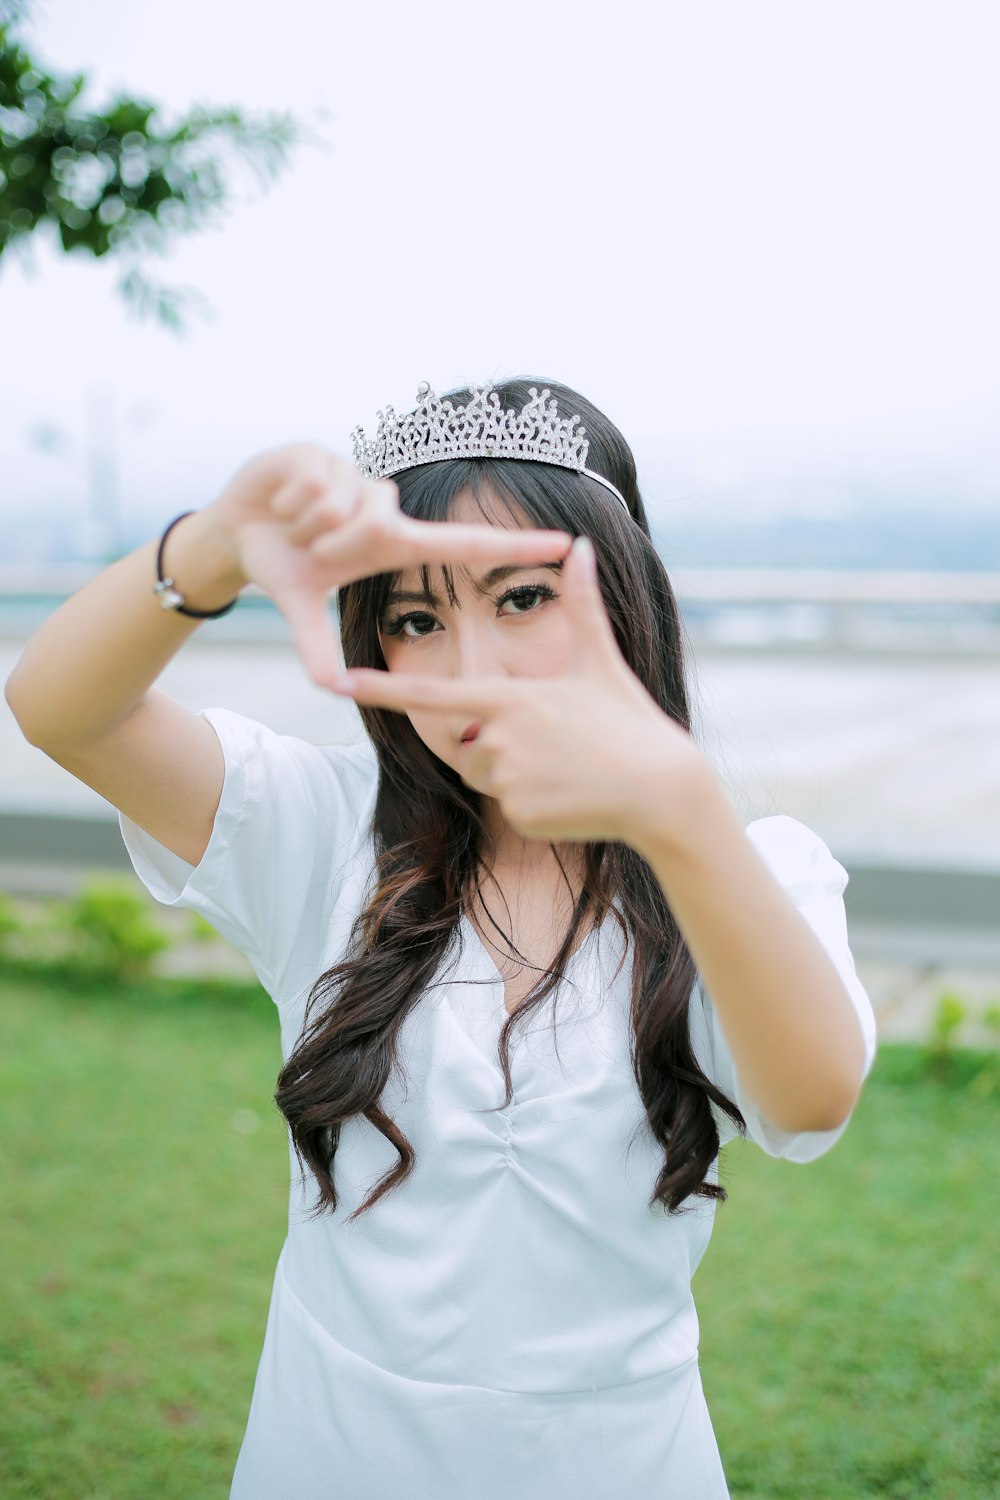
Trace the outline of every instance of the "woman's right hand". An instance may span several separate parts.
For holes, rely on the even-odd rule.
[[[312,681],[325,686],[340,669],[341,657],[326,599],[337,587],[362,577],[402,570],[421,563],[486,564],[542,562],[562,558],[573,541],[567,532],[419,521],[401,514],[397,486],[391,479],[367,480],[351,462],[317,445],[301,443],[266,451],[245,463],[209,508],[230,538],[241,574],[266,592],[289,621],[298,653]]]

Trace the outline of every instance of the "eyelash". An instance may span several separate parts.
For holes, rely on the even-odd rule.
[[[415,635],[403,635],[403,627],[411,620],[435,619],[425,611],[417,611],[398,616],[383,626],[384,633],[389,636],[400,636],[406,641],[418,640],[434,633],[430,631]],[[529,586],[518,586],[507,591],[496,601],[498,608],[511,599],[537,595],[545,599],[553,599],[557,597],[555,591],[547,585],[540,584]],[[523,610],[515,613],[525,615],[535,612],[534,610]]]

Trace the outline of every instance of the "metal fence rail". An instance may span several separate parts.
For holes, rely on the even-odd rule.
[[[864,651],[1000,653],[1000,572],[806,569],[792,568],[679,568],[670,573],[692,642],[703,649],[798,649]],[[35,567],[1,564],[0,569],[0,638],[26,638],[62,601],[96,575],[97,568],[81,565]],[[291,640],[287,622],[263,591],[250,584],[236,610],[191,639],[196,648],[199,640],[266,644]]]

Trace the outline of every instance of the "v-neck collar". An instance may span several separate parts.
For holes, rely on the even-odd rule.
[[[460,925],[463,929],[463,935],[468,936],[480,959],[482,966],[487,969],[498,991],[499,998],[497,1008],[506,1011],[504,978],[486,946],[468,915],[463,913],[460,919]],[[607,916],[599,928],[591,927],[568,960],[563,971],[563,979],[569,976],[571,970],[586,956],[589,946],[607,922]]]

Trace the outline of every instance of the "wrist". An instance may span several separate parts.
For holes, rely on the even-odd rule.
[[[648,862],[669,860],[681,863],[702,847],[706,831],[721,817],[735,818],[735,814],[713,769],[692,740],[680,748],[673,739],[669,743],[670,755],[664,754],[650,773],[638,779],[630,832],[626,840]]]
[[[162,543],[162,572],[183,595],[188,608],[206,611],[219,609],[233,602],[249,581],[241,566],[236,536],[216,510],[209,506],[184,516],[173,524]]]

